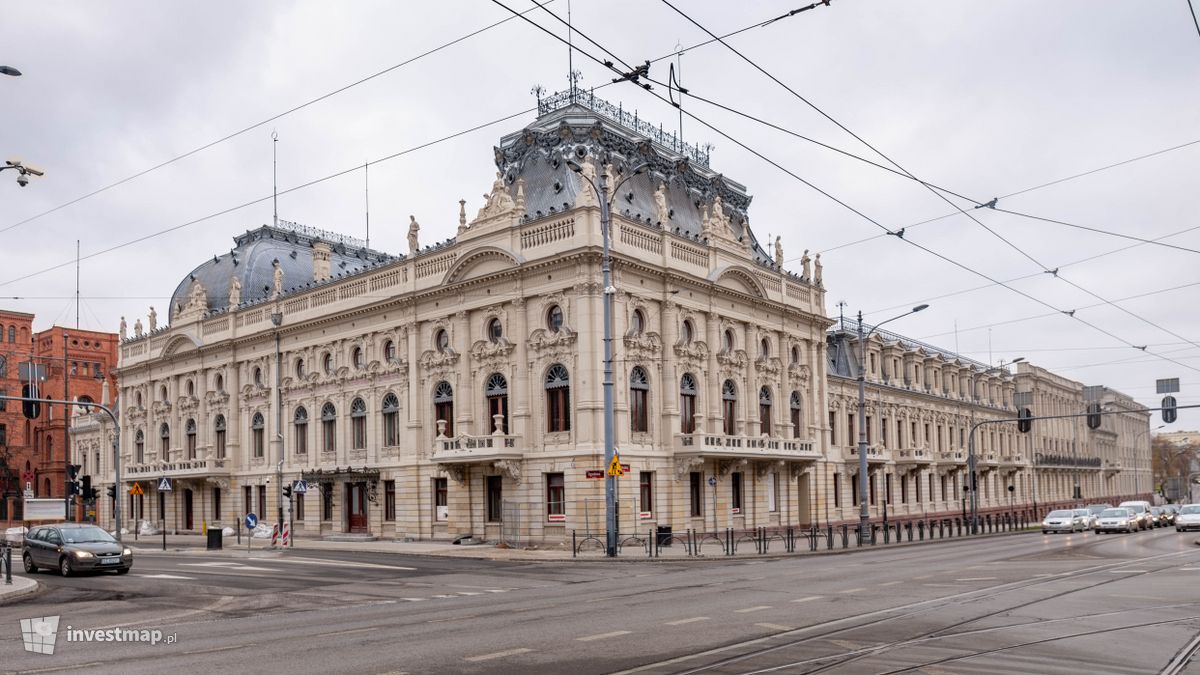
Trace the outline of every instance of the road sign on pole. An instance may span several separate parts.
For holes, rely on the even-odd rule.
[[[614,454],[611,462],[608,467],[607,475],[613,477],[620,477],[624,475],[624,472],[618,455]]]
[[[308,490],[308,486],[306,481],[302,479],[296,481],[293,485],[293,492],[296,494],[305,494]]]
[[[258,517],[253,513],[248,513],[245,518],[245,525],[248,530],[253,530],[258,523]]]
[[[172,491],[172,483],[169,477],[163,476],[160,480],[157,487],[160,492],[167,492]]]
[[[135,496],[140,496],[144,495],[144,490],[139,483],[134,483],[130,489],[128,494]]]

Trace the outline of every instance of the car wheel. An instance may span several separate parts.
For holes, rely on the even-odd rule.
[[[28,574],[32,574],[38,572],[38,567],[34,563],[30,553],[26,552],[23,556],[23,563],[24,571]]]
[[[117,575],[122,575],[127,574],[130,570],[129,566],[124,568],[121,568],[116,570]]]
[[[1185,531],[1181,528],[1176,528],[1177,530],[1177,532],[1182,532]]]
[[[1093,532],[1097,535],[1099,535],[1102,533],[1101,530],[1097,529]]]
[[[71,564],[69,557],[64,556],[60,562],[60,572],[63,577],[67,577],[71,576],[72,572]]]
[[[1042,532],[1044,535],[1049,534],[1049,531],[1044,529],[1043,528]]]

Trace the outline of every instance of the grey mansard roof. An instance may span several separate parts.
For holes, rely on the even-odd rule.
[[[504,136],[495,151],[496,165],[510,187],[520,178],[525,178],[526,211],[530,220],[572,208],[582,188],[583,179],[568,167],[568,159],[582,164],[586,158],[598,166],[612,163],[615,174],[610,181],[610,189],[642,161],[650,163],[647,171],[624,182],[613,200],[613,211],[700,241],[704,240],[702,211],[717,196],[721,197],[723,208],[730,221],[730,234],[735,240],[741,237],[751,199],[744,186],[708,168],[708,149],[691,147],[622,109],[579,89],[572,98],[569,91],[539,100],[539,117],[524,130]],[[668,222],[657,223],[654,196],[660,182],[664,183],[670,216]],[[772,258],[749,229],[751,254],[757,263],[771,264]]]
[[[234,238],[235,246],[230,251],[214,256],[198,266],[179,283],[172,297],[169,315],[173,316],[181,305],[186,305],[193,280],[199,280],[206,290],[209,312],[227,311],[232,279],[236,274],[242,284],[241,300],[244,305],[269,298],[273,286],[274,260],[279,261],[284,273],[284,292],[313,283],[313,245],[320,240],[331,245],[330,267],[333,277],[344,276],[396,258],[387,254],[366,248],[362,243],[351,238],[282,221],[280,226],[264,225]]]

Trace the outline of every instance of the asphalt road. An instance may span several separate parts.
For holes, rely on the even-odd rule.
[[[524,563],[337,553],[240,554],[235,552],[138,553],[132,573],[63,578],[41,573],[42,593],[0,608],[0,671],[87,670],[91,672],[485,673],[894,673],[1155,673],[1180,662],[1177,672],[1200,673],[1200,666],[1184,659],[1200,644],[1200,555],[1195,536],[1166,529],[1126,535],[1019,535],[784,559],[651,562]],[[157,629],[177,639],[172,645],[68,640],[66,626],[76,629]],[[47,656],[23,651],[18,619],[61,615],[55,654]]]

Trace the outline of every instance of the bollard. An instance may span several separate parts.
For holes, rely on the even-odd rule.
[[[3,555],[3,560],[5,571],[5,579],[4,583],[7,585],[12,585],[12,549],[11,545],[5,545]]]
[[[848,528],[847,524],[843,524],[842,527],[841,537],[842,539],[842,545],[843,549],[848,548]]]
[[[905,524],[907,532],[907,537],[909,542],[913,542],[913,525],[911,521]]]
[[[918,533],[920,541],[924,541],[924,535],[925,521],[918,521]]]
[[[576,531],[573,528],[572,533],[572,558],[577,557]]]
[[[648,558],[656,557],[657,537],[655,537],[653,528],[648,529],[648,541],[647,548]]]
[[[946,522],[944,518],[939,521],[940,539],[944,539],[946,535]]]

